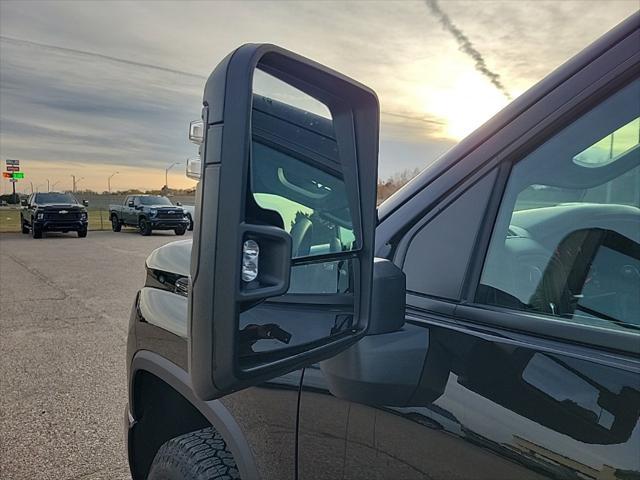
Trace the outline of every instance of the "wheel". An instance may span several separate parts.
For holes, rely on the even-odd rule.
[[[85,229],[79,230],[78,229],[77,234],[79,238],[83,238],[87,237],[87,235],[88,231],[86,227]]]
[[[232,455],[227,449],[224,441],[219,433],[212,428],[208,428],[189,433],[173,438],[162,445],[158,451],[152,463],[147,480],[229,480],[240,479],[239,473]]]
[[[122,226],[118,219],[116,215],[113,215],[111,218],[112,230],[114,232],[120,232],[122,227]]]
[[[187,227],[179,227],[175,229],[174,230],[175,234],[179,236],[180,236],[184,235],[187,229],[185,228]]]
[[[41,228],[37,227],[32,220],[31,225],[31,232],[32,236],[34,239],[38,239],[42,238],[42,232]]]
[[[23,218],[21,216],[21,231],[23,234],[27,234],[30,232],[29,227],[27,227]]]
[[[144,236],[148,236],[151,235],[152,231],[152,227],[150,222],[146,219],[142,217],[139,221],[139,233]]]
[[[193,220],[190,214],[187,214],[186,217],[188,218],[189,222],[188,230],[193,232],[194,224]]]

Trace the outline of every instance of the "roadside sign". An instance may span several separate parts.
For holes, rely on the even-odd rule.
[[[13,174],[10,172],[2,172],[4,178],[13,178]]]
[[[20,161],[15,159],[6,159],[6,165],[11,165],[15,166],[19,165]]]
[[[19,171],[20,169],[20,167],[19,166],[7,165],[6,168],[6,170],[10,172]]]
[[[8,180],[12,183],[17,183],[18,180],[14,178],[11,178]]]
[[[17,171],[12,173],[12,178],[15,179],[24,179],[24,172],[21,172]]]

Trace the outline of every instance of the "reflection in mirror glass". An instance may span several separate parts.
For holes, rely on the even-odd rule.
[[[291,235],[293,242],[293,258],[312,256],[351,250],[356,248],[351,214],[330,112],[321,102],[258,69],[254,78],[254,100],[252,116],[252,128],[251,189],[253,197],[259,207],[277,213],[282,227]]]
[[[337,309],[330,311],[323,305],[307,305],[304,309],[300,309],[300,304],[288,304],[284,302],[265,302],[241,314],[238,337],[238,348],[240,357],[245,357],[245,361],[248,365],[260,359],[259,355],[287,348],[294,348],[309,344],[319,340],[334,337],[350,331],[353,327],[353,313],[350,306],[345,306],[344,311]]]

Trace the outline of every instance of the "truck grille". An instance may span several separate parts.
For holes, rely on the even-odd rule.
[[[181,211],[177,210],[165,211],[159,210],[156,216],[157,219],[170,220],[178,220],[183,219],[184,215]],[[169,212],[173,212],[174,213],[169,213]]]
[[[51,212],[44,212],[44,219],[48,221],[58,221],[63,222],[72,221],[76,221],[80,220],[81,212],[68,211],[68,213],[61,213],[58,211]]]

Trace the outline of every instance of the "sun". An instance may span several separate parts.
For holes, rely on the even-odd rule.
[[[478,72],[472,71],[455,75],[451,78],[451,82],[445,87],[424,89],[420,92],[421,103],[425,111],[443,120],[442,136],[450,139],[461,140],[489,119],[509,103],[509,100]]]

